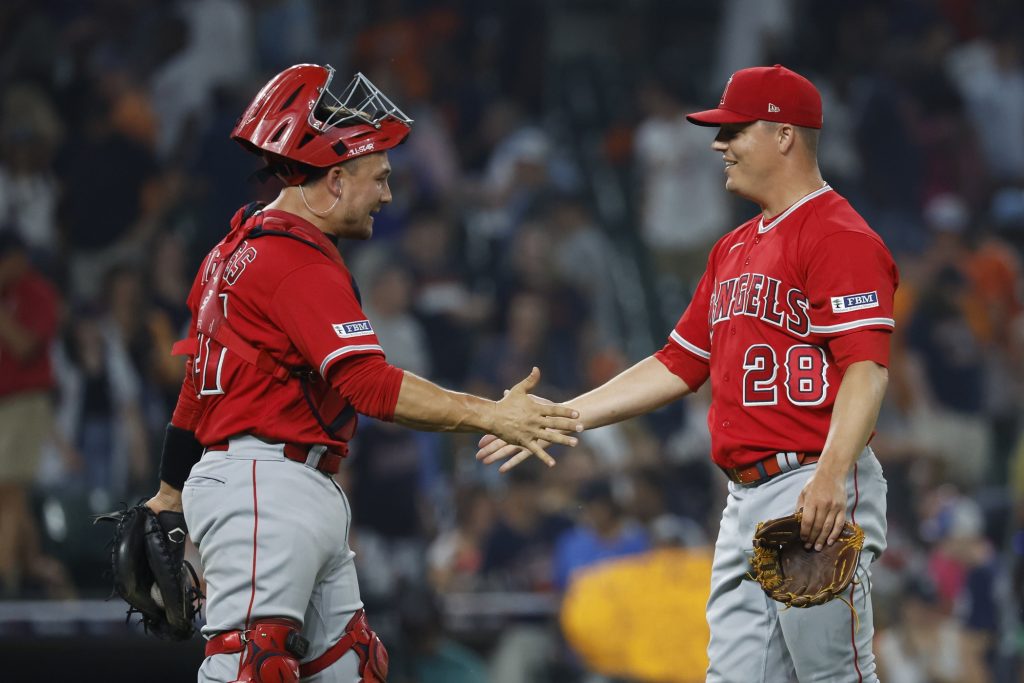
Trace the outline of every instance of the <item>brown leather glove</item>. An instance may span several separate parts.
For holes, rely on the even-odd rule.
[[[831,546],[827,545],[820,551],[806,549],[800,536],[801,512],[759,523],[753,539],[754,554],[751,560],[752,570],[751,577],[759,583],[767,594],[775,600],[793,607],[807,607],[824,604],[842,595],[854,578],[864,541],[864,532],[857,524],[846,522],[840,536]]]

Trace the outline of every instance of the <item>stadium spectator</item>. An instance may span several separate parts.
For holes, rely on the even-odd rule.
[[[45,442],[52,428],[53,418],[50,391],[53,386],[49,349],[59,323],[61,300],[53,285],[32,268],[25,243],[11,227],[0,228],[0,593],[7,598],[19,596],[30,581],[39,582],[54,597],[72,597],[73,589],[62,565],[41,552],[38,526],[30,508],[30,493]]]

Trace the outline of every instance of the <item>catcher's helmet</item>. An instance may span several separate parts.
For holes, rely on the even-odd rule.
[[[336,71],[329,65],[299,64],[282,71],[264,86],[236,123],[230,136],[250,151],[265,157],[270,169],[290,185],[302,184],[307,176],[301,165],[324,168],[364,155],[387,150],[401,143],[409,133],[412,121],[360,72],[338,96],[329,89]]]

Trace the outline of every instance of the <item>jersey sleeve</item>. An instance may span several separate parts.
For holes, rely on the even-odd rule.
[[[826,337],[845,335],[855,331],[876,330],[891,332],[894,327],[894,295],[898,282],[898,273],[891,255],[882,242],[870,234],[854,231],[844,231],[829,235],[816,243],[811,249],[804,290],[810,301],[811,332]]]
[[[283,278],[272,297],[269,310],[271,316],[292,341],[307,362],[326,378],[329,367],[340,358],[364,354],[384,354],[383,350],[369,320],[362,310],[346,273],[335,265],[314,263],[297,269]]]
[[[377,419],[388,421],[394,421],[394,413],[404,377],[404,371],[387,363],[382,356],[365,355],[344,356],[337,362],[332,364],[328,372],[328,381],[359,413]]]
[[[713,277],[706,271],[698,285],[694,297],[671,333],[667,342],[655,355],[671,372],[681,378],[692,391],[696,391],[707,379],[710,373],[709,366],[711,355],[711,334],[709,318]]]
[[[844,373],[851,363],[869,360],[888,368],[892,333],[881,329],[860,329],[848,334],[833,337],[829,339],[828,346],[840,370]]]

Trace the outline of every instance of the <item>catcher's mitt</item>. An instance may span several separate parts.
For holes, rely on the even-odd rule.
[[[165,510],[157,514],[143,503],[130,508],[100,516],[96,520],[116,523],[112,544],[111,557],[114,592],[129,604],[128,617],[139,612],[145,630],[160,637],[181,641],[190,638],[196,630],[194,621],[203,599],[195,569],[183,558],[187,529],[183,514]]]
[[[800,536],[801,512],[759,523],[753,539],[754,554],[750,561],[753,568],[751,575],[771,598],[792,607],[807,607],[824,604],[841,595],[849,586],[855,575],[864,541],[864,532],[857,524],[846,522],[840,536],[831,546],[825,545],[820,551],[806,550]]]

